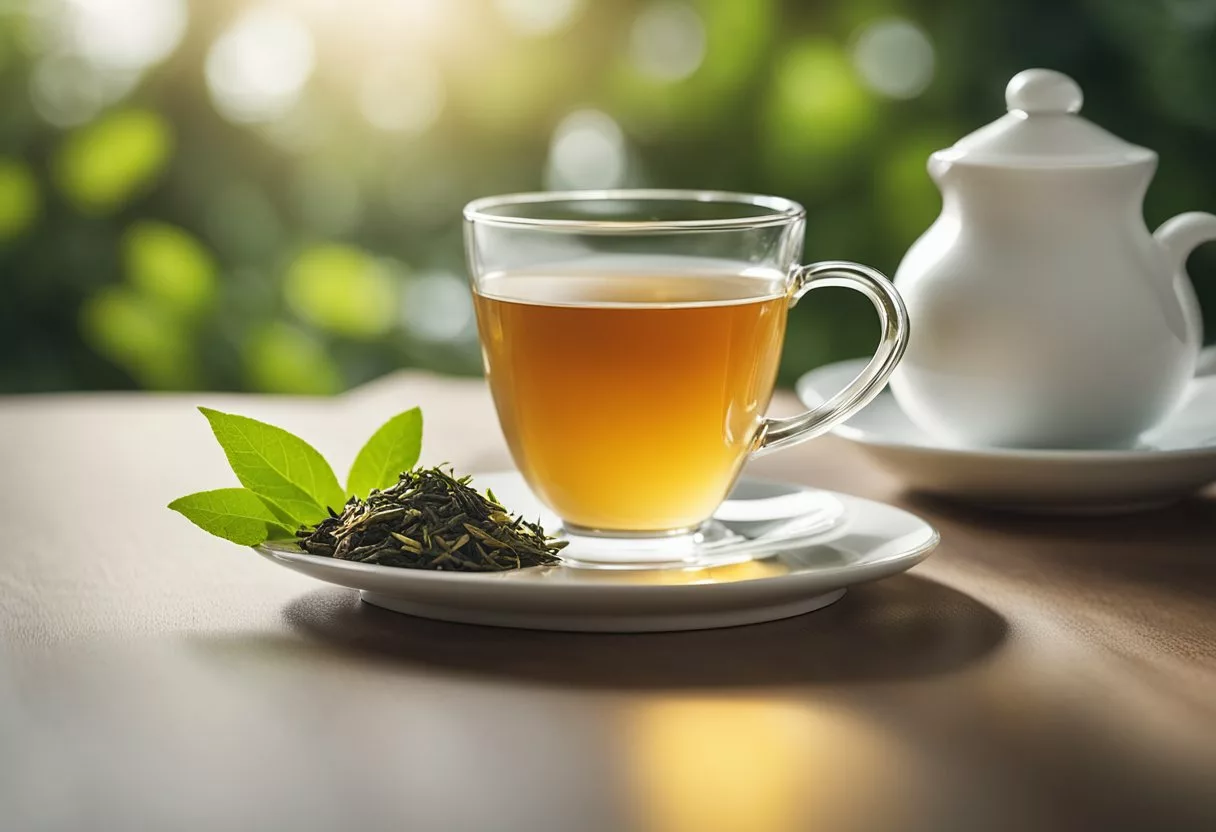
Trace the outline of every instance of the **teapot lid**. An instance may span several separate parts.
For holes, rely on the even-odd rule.
[[[1125,141],[1080,116],[1083,95],[1079,85],[1070,77],[1057,71],[1037,68],[1024,70],[1013,77],[1005,88],[1008,114],[960,139],[951,147],[934,154],[945,161],[994,167],[1043,168],[1101,167],[1142,163],[1157,158],[1152,151]]]

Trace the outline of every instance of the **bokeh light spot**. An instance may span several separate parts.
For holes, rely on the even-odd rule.
[[[557,127],[552,138],[545,184],[551,189],[599,189],[616,187],[624,183],[627,171],[627,159],[624,135],[618,124],[608,115],[600,111],[587,109],[575,111],[564,118]]]
[[[402,315],[404,327],[411,336],[427,341],[450,342],[472,337],[472,325],[474,316],[470,292],[466,280],[449,272],[433,272],[414,276],[406,284],[402,302]]]
[[[105,107],[123,98],[136,87],[147,69],[166,58],[180,44],[187,26],[186,0],[58,0],[52,3],[27,3],[26,37],[38,56],[29,74],[29,93],[36,112],[55,127],[74,127],[92,119]]]
[[[63,0],[56,8],[49,21],[53,29],[53,42],[56,47],[78,55],[97,67],[137,72],[167,57],[181,41],[187,25],[186,0]]]
[[[1216,25],[1216,0],[1165,0],[1164,4],[1166,12],[1179,27],[1184,29],[1199,30],[1209,29]]]
[[[832,44],[811,42],[788,52],[778,69],[777,103],[790,125],[803,127],[796,139],[812,147],[828,148],[847,145],[870,121],[868,100],[839,49]]]
[[[246,10],[212,45],[207,55],[205,69],[206,80],[214,105],[223,116],[236,123],[252,123],[272,121],[285,115],[298,100],[313,70],[315,58],[313,40],[308,28],[296,17],[280,9],[267,6]]]
[[[495,4],[501,17],[508,25],[519,33],[526,36],[543,36],[553,34],[567,27],[582,8],[582,0],[495,0]]]
[[[322,245],[305,249],[289,267],[284,286],[286,298],[293,310],[308,322],[334,333],[354,338],[374,338],[384,334],[393,325],[397,300],[396,286],[389,271],[372,256],[357,248],[341,245]]]
[[[724,112],[751,112],[751,106],[740,99],[755,96],[759,84],[756,76],[761,66],[768,66],[778,15],[775,0],[698,0],[694,3],[657,0],[656,5],[646,6],[631,28],[629,43],[610,80],[612,110],[624,121],[630,135],[649,145],[679,131],[721,131]],[[668,41],[676,44],[673,55],[664,53]]]
[[[782,56],[777,66],[775,86],[768,103],[765,142],[773,172],[785,178],[793,176],[808,181],[835,174],[841,170],[840,159],[856,148],[856,143],[866,137],[876,122],[875,102],[861,86],[844,53],[831,41],[811,40],[801,43]]]
[[[94,67],[79,57],[68,54],[53,54],[42,57],[34,64],[29,81],[30,98],[36,113],[55,127],[73,127],[89,121],[99,113],[107,99],[102,76]]]
[[[385,131],[419,134],[431,127],[438,119],[445,103],[445,94],[442,79],[433,65],[420,60],[407,63],[401,62],[383,66],[366,74],[360,83],[359,98],[360,111],[370,124]]]
[[[338,392],[342,387],[342,378],[337,366],[319,341],[299,328],[280,322],[273,322],[254,329],[244,345],[242,356],[247,382],[251,388],[262,392],[305,395],[328,395]]]
[[[29,229],[39,214],[41,205],[41,195],[37,182],[28,166],[19,160],[7,158],[0,158],[0,241],[7,241],[19,236]]]
[[[692,6],[675,0],[661,0],[643,10],[636,20],[631,31],[629,46],[631,60],[640,73],[660,80],[670,82],[679,81],[692,75],[700,66],[705,55],[706,41],[705,26],[700,16]]]
[[[889,98],[908,99],[918,96],[925,90],[933,79],[935,67],[935,51],[927,35],[917,24],[900,18],[885,18],[866,25],[857,36],[852,52],[853,64],[868,88]]]
[[[216,266],[210,254],[198,240],[183,229],[162,222],[144,221],[135,224],[125,233],[122,242],[124,267],[128,280],[144,295],[161,303],[173,312],[184,315],[195,314],[210,305],[216,292]]]
[[[154,389],[186,389],[197,383],[197,370],[192,345],[178,321],[158,304],[127,287],[111,286],[85,301],[81,309],[80,327],[83,338],[93,349],[127,371],[144,387]]]
[[[55,157],[55,171],[58,184],[71,202],[80,210],[91,213],[103,213],[115,210],[148,185],[161,173],[171,154],[172,139],[168,123],[156,113],[145,110],[127,110],[113,113],[68,135]]]

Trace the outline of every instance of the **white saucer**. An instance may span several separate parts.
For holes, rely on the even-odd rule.
[[[789,484],[743,479],[716,518],[753,547],[754,559],[719,566],[685,569],[588,570],[570,566],[540,567],[496,573],[449,573],[378,566],[304,554],[292,543],[266,544],[257,550],[271,561],[323,581],[361,590],[363,601],[397,612],[455,622],[544,630],[622,632],[691,630],[750,624],[795,616],[829,605],[843,596],[846,587],[902,572],[928,556],[938,543],[938,532],[916,516],[885,504]],[[785,515],[775,526],[761,522],[758,507],[797,504],[799,495],[814,495],[817,506],[825,494],[842,507],[838,520],[813,537],[800,528],[787,538],[781,530],[796,527]],[[557,519],[535,499],[517,473],[475,475],[473,485],[481,490],[489,486],[512,512],[540,518],[545,527],[557,528]]]
[[[1216,376],[1195,378],[1181,407],[1164,424],[1145,434],[1137,447],[1121,450],[1079,450],[981,449],[943,446],[911,423],[889,391],[884,391],[868,406],[833,432],[861,446],[879,463],[902,479],[910,489],[983,505],[1019,511],[1057,513],[1116,513],[1160,506],[1181,499],[1216,480]],[[866,363],[860,360],[835,363],[807,373],[797,383],[798,396],[808,405],[817,405],[849,383]],[[1212,351],[1205,351],[1201,365],[1204,372],[1215,369]]]

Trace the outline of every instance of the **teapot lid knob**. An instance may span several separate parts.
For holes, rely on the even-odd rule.
[[[1006,88],[1006,102],[1009,110],[1016,110],[1029,114],[1076,113],[1081,110],[1083,95],[1079,86],[1072,78],[1058,71],[1037,68],[1021,71],[1011,79]]]
[[[1074,80],[1061,72],[1041,68],[1023,70],[1012,78],[1005,89],[1009,113],[960,139],[951,147],[934,154],[940,163],[1012,169],[1056,169],[1083,168],[1091,172],[1096,168],[1120,167],[1131,164],[1150,165],[1155,164],[1156,154],[1149,150],[1124,141],[1078,115],[1083,101],[1082,91]]]

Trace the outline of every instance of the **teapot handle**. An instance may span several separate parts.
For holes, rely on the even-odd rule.
[[[1176,216],[1163,223],[1153,234],[1154,238],[1165,250],[1174,268],[1174,273],[1185,272],[1186,259],[1195,248],[1205,242],[1216,240],[1216,215],[1200,212],[1188,212]]]

